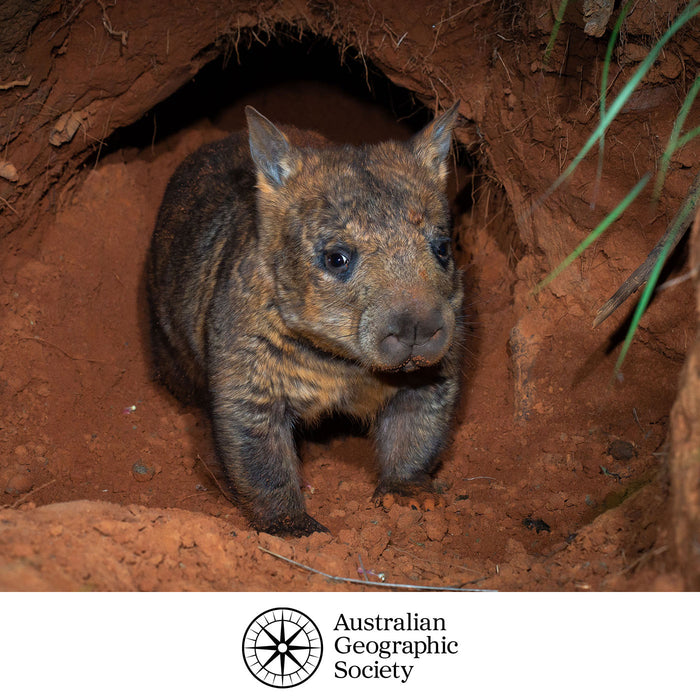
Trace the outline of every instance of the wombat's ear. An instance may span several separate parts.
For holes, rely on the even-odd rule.
[[[438,180],[444,184],[447,173],[447,158],[450,148],[452,131],[458,115],[459,100],[439,117],[435,119],[420,132],[412,138],[411,142],[414,152],[423,163],[434,172]]]
[[[275,125],[251,106],[246,106],[245,111],[248,124],[250,152],[259,173],[263,175],[267,183],[274,188],[282,186],[298,167],[298,160],[296,152],[283,132],[278,129]]]

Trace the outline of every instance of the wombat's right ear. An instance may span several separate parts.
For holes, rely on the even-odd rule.
[[[421,161],[434,172],[440,182],[444,184],[447,174],[447,157],[450,150],[452,130],[459,114],[458,109],[460,104],[459,100],[440,116],[436,118],[411,140],[414,151]]]
[[[250,152],[259,174],[264,176],[266,183],[274,188],[282,186],[286,181],[298,169],[298,158],[296,152],[283,132],[278,129],[275,125],[251,106],[246,106],[245,111],[248,124]]]

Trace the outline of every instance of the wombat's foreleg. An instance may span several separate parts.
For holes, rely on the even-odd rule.
[[[328,530],[306,513],[299,481],[297,452],[292,430],[293,422],[283,403],[235,395],[236,391],[228,381],[218,384],[214,380],[210,386],[211,398],[210,407],[215,443],[220,461],[241,503],[247,510],[253,524],[257,529],[274,534],[282,533],[300,536]]]
[[[458,393],[457,381],[443,377],[433,384],[414,387],[406,387],[397,392],[378,417],[374,432],[380,468],[379,484],[375,492],[375,498],[387,493],[395,493],[401,495],[410,495],[418,489],[428,487],[430,474],[435,467],[440,453],[445,446],[450,428]]]

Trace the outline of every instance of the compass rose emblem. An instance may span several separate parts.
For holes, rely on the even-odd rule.
[[[243,639],[243,658],[248,669],[259,681],[271,687],[284,688],[297,686],[307,680],[316,670],[321,661],[323,645],[319,631],[314,622],[301,612],[290,608],[273,608],[258,615],[248,626]]]

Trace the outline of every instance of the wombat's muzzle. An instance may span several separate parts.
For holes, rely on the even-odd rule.
[[[403,305],[392,310],[385,319],[377,334],[378,342],[378,353],[383,364],[388,368],[409,371],[434,364],[443,357],[451,341],[454,323],[448,320],[440,307],[416,303],[409,305]]]

